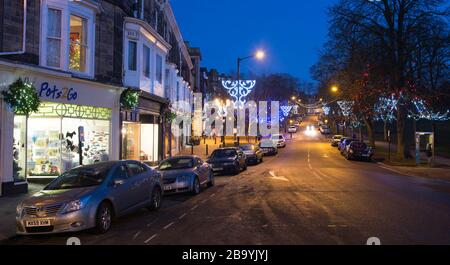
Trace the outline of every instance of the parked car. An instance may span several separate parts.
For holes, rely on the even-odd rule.
[[[64,173],[50,183],[41,191],[20,203],[17,207],[16,223],[17,227],[17,234],[23,235],[36,234],[45,234],[67,232],[74,232],[94,228],[97,233],[106,233],[111,227],[113,219],[146,206],[150,210],[156,210],[160,208],[162,199],[162,178],[160,173],[137,161],[112,161],[77,167]]]
[[[338,150],[341,151],[341,148],[345,140],[350,139],[349,137],[342,137],[339,142],[338,145]]]
[[[276,145],[272,140],[268,139],[263,139],[260,143],[259,145],[265,157],[266,156],[270,156],[277,155],[278,153],[277,143]]]
[[[320,134],[330,134],[331,132],[330,128],[326,125],[322,125],[319,127],[319,131],[322,133]]]
[[[239,148],[235,147],[229,148],[222,148],[214,150],[207,162],[211,165],[214,173],[219,172],[231,172],[237,174],[242,170],[247,170],[246,156],[243,151]]]
[[[331,146],[336,147],[338,146],[341,140],[344,136],[342,135],[334,135],[331,140]]]
[[[371,161],[373,155],[372,148],[366,145],[365,143],[357,141],[352,141],[347,147],[344,152],[344,156],[345,156],[347,160],[356,159],[360,159],[364,160]]]
[[[258,164],[262,162],[263,162],[263,158],[264,154],[260,147],[257,145],[248,144],[246,145],[241,145],[240,147],[246,156],[247,161],[246,159],[247,164]]]
[[[202,186],[206,185],[210,187],[214,186],[214,175],[211,166],[200,158],[196,156],[177,156],[164,160],[159,164],[158,169],[162,175],[165,194],[170,193],[178,193],[189,192],[195,195],[199,194]]]
[[[341,143],[339,147],[340,152],[343,156],[347,148],[350,144],[352,142],[356,140],[349,138],[348,138],[346,139],[342,142]]]
[[[297,126],[293,125],[294,126],[289,126],[288,131],[288,133],[297,133]]]
[[[273,134],[271,138],[273,142],[277,145],[278,148],[282,148],[286,147],[286,141],[285,137],[281,134]]]

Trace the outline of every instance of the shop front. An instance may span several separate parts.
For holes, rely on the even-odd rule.
[[[133,111],[123,111],[121,115],[122,119],[122,125],[121,132],[122,136],[121,149],[121,158],[127,160],[136,160],[141,161],[150,165],[155,165],[163,159],[165,146],[163,117],[164,109],[168,102],[164,99],[146,92],[142,91],[139,101],[139,107]]]
[[[90,164],[103,161],[119,159],[119,149],[115,143],[120,143],[119,103],[121,88],[110,86],[73,77],[69,74],[39,69],[30,69],[4,68],[0,65],[0,77],[7,81],[2,83],[1,90],[8,89],[9,84],[20,78],[30,83],[35,87],[41,101],[38,111],[28,116],[14,114],[4,102],[1,103],[0,148],[0,177],[3,195],[21,192],[26,192],[28,182],[35,181],[50,181],[73,167]]]

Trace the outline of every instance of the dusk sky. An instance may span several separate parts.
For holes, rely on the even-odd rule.
[[[236,58],[249,55],[259,48],[266,50],[267,57],[263,62],[247,61],[242,64],[242,72],[269,73],[288,73],[305,80],[311,80],[309,72],[310,66],[317,62],[318,52],[327,38],[327,8],[337,0],[212,0],[172,0],[171,2],[184,39],[190,42],[191,46],[200,47],[203,55],[202,65],[211,68],[216,68],[220,71],[227,73],[236,70]]]

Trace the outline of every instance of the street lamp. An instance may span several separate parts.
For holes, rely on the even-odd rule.
[[[333,93],[337,93],[339,90],[340,89],[336,86],[332,86],[331,90]]]
[[[258,60],[263,60],[265,57],[265,52],[261,50],[258,50],[255,54],[245,57],[241,58],[237,58],[237,78],[238,84],[240,81],[240,65],[242,61],[249,59],[255,58]],[[239,94],[238,97],[239,99]]]

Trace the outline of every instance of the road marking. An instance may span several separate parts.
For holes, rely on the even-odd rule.
[[[158,234],[155,234],[149,238],[145,241],[144,242],[146,245],[148,243],[156,237],[157,237]]]
[[[191,212],[192,211],[198,208],[198,205],[195,205],[195,206],[191,208]]]
[[[316,168],[316,172],[322,176],[326,178],[328,178],[328,175],[324,174],[324,173],[317,169]]]
[[[312,171],[314,175],[318,178],[322,180],[322,177],[314,171]]]
[[[289,179],[285,178],[287,177],[281,176],[276,176],[274,172],[273,171],[269,171],[269,173],[272,177],[270,178],[277,180],[285,181],[289,182]]]
[[[133,237],[133,241],[134,240],[140,235],[142,231],[138,231]]]
[[[206,200],[201,201],[201,204],[203,204],[207,202],[208,200],[209,199],[204,199]]]
[[[217,194],[215,193],[214,193],[210,195],[211,198],[215,196]]]
[[[172,222],[170,223],[163,228],[165,230],[171,227],[174,223],[175,222]]]
[[[185,213],[181,215],[178,219],[180,220],[184,218],[187,214]]]

